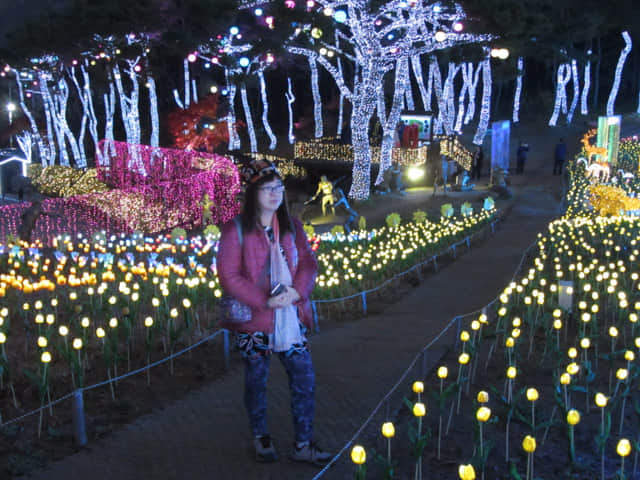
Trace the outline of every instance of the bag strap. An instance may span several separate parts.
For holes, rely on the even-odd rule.
[[[237,235],[238,233],[239,244],[241,248],[243,244],[243,236],[242,223],[240,217],[241,216],[237,216],[233,219],[236,225]]]

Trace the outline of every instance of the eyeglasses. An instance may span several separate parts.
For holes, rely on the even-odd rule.
[[[273,186],[269,186],[259,187],[259,190],[265,191],[271,193],[283,193],[285,189],[284,185],[280,184],[281,185]]]

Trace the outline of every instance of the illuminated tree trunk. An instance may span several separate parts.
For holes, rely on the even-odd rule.
[[[356,82],[352,99],[352,115],[351,119],[352,141],[354,153],[354,160],[351,189],[348,197],[359,200],[368,198],[370,189],[371,171],[371,152],[368,133],[370,121],[376,109],[377,95],[377,89],[382,88],[382,68],[371,64],[371,59],[367,64],[363,66],[361,76]]]
[[[257,141],[251,112],[250,107],[247,96],[246,84],[243,83],[241,86],[241,98],[248,130],[250,141],[250,152],[257,152]]]
[[[45,165],[51,165],[48,148],[45,145],[38,128],[32,113],[27,106],[25,101],[24,92],[20,78],[19,72],[14,69],[12,72],[15,76],[19,95],[19,102],[23,112],[29,121],[33,138],[37,145],[41,163]]]

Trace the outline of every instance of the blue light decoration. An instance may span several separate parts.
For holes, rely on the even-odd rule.
[[[343,23],[347,21],[347,13],[343,10],[336,10],[333,17],[335,21],[339,23]]]
[[[523,57],[518,57],[517,64],[517,70],[518,72],[516,82],[516,90],[514,96],[513,112],[512,116],[512,120],[514,124],[519,122],[519,117],[520,103],[522,91],[523,76],[524,70],[524,61]]]
[[[558,68],[557,79],[556,95],[554,109],[553,113],[549,122],[549,126],[556,126],[560,110],[565,114],[567,113],[567,98],[566,87],[572,76],[571,68],[569,64],[561,64]]]
[[[625,46],[621,52],[616,67],[614,79],[614,82],[611,89],[607,104],[606,112],[607,116],[614,116],[614,104],[620,87],[622,72],[625,62],[632,48],[632,41],[628,31],[622,32],[622,36],[625,42]]]
[[[261,8],[255,8],[254,13],[254,15],[259,17],[263,15],[263,9]]]
[[[229,33],[232,35],[238,35],[239,31],[239,28],[236,26],[231,26],[229,29]]]
[[[238,60],[238,64],[242,67],[245,68],[249,66],[250,62],[249,58],[247,57],[242,57]]]
[[[422,63],[419,55],[411,55],[411,67],[417,83],[421,97],[424,111],[430,111],[431,107],[430,102],[430,98],[427,92],[423,76]]]
[[[584,83],[581,95],[581,115],[588,115],[588,96],[590,88],[591,82],[591,61],[587,60],[584,70]],[[590,51],[587,53],[590,54]]]

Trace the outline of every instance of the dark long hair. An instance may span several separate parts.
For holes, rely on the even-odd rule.
[[[244,231],[251,231],[257,227],[258,221],[258,188],[266,183],[276,179],[282,181],[281,176],[274,172],[258,179],[256,182],[247,184],[244,196],[244,201],[241,216],[242,225]],[[289,212],[285,189],[282,202],[276,212],[278,220],[281,238],[284,233],[293,231],[291,218]]]

